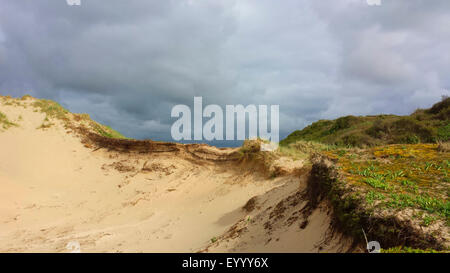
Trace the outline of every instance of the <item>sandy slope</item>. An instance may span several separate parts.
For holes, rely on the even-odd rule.
[[[306,182],[307,176],[303,175],[265,193],[250,199],[243,209],[247,212],[247,216],[239,221],[234,225],[215,242],[208,245],[202,252],[330,252],[341,252],[354,251],[351,240],[334,231],[331,227],[329,207],[324,202],[315,209],[310,209],[306,195]]]
[[[19,124],[0,133],[0,252],[68,252],[67,243],[78,242],[82,252],[146,252],[235,251],[337,251],[343,244],[333,239],[328,247],[323,244],[329,224],[329,217],[325,209],[314,212],[305,228],[299,228],[304,218],[298,217],[288,225],[283,224],[282,220],[301,209],[302,201],[285,209],[291,212],[269,221],[271,211],[280,201],[298,192],[303,184],[298,175],[290,174],[268,180],[263,174],[234,162],[218,162],[211,160],[197,160],[175,153],[126,153],[85,147],[78,136],[67,132],[60,121],[52,120],[55,125],[48,129],[36,129],[46,116],[30,108],[3,104],[0,109],[10,120]],[[258,207],[249,212],[242,208],[252,196],[258,196]],[[228,234],[239,225],[245,225],[246,230],[231,238]],[[272,221],[270,233],[263,224]],[[205,148],[217,153],[214,147]],[[212,239],[217,242],[210,245]]]

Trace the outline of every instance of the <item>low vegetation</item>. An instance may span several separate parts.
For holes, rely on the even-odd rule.
[[[8,106],[19,106],[25,108],[29,106],[33,107],[35,112],[39,112],[45,114],[45,117],[41,124],[36,129],[47,129],[55,126],[58,120],[63,122],[63,126],[67,129],[75,129],[82,127],[84,131],[89,131],[108,138],[119,138],[124,139],[126,137],[110,127],[105,125],[100,124],[92,120],[88,114],[75,114],[71,113],[66,109],[55,101],[44,99],[38,99],[34,98],[29,95],[25,95],[20,98],[13,98],[9,96],[1,96],[2,104]],[[2,114],[0,122],[4,128],[8,128],[11,126],[17,126],[13,123],[8,121]]]
[[[261,171],[265,171],[269,170],[273,162],[277,157],[276,153],[266,152],[261,152],[261,144],[267,142],[258,138],[257,140],[245,140],[242,145],[238,152],[238,156],[239,160],[243,163],[248,163],[252,164],[253,163],[257,166],[262,167]]]
[[[446,253],[446,251],[439,251],[432,249],[417,249],[408,247],[400,246],[399,247],[395,247],[387,249],[381,249],[381,253]]]
[[[450,151],[438,151],[438,144],[393,144],[363,149],[351,148],[330,149],[319,153],[319,157],[329,160],[332,164],[325,166],[316,163],[313,167],[313,174],[333,205],[337,223],[341,226],[346,233],[363,241],[362,230],[365,229],[369,237],[380,242],[384,248],[394,248],[389,251],[412,248],[422,250],[430,249],[442,251],[449,250],[450,204],[448,198],[450,194]]]
[[[346,182],[366,193],[365,198],[368,206],[386,209],[399,209],[410,208],[415,210],[414,217],[421,221],[421,225],[428,226],[438,220],[444,221],[450,227],[450,203],[448,199],[450,192],[450,152],[439,152],[436,144],[418,144],[414,145],[398,144],[371,148],[363,150],[339,150],[325,153],[330,157],[336,159]]]
[[[109,138],[112,138],[125,139],[126,137],[117,131],[108,126],[97,123],[93,121],[90,122],[91,128],[92,128],[96,131],[95,132],[102,136]]]
[[[320,143],[351,147],[363,147],[401,143],[407,144],[428,143],[434,143],[437,141],[446,141],[450,140],[450,98],[444,96],[441,102],[438,102],[429,109],[419,109],[409,116],[382,115],[370,116],[347,116],[339,118],[335,120],[320,120],[301,130],[295,131],[279,143],[284,147],[299,140],[320,142]]]
[[[41,112],[46,114],[46,118],[43,124],[38,128],[48,128],[55,124],[49,122],[49,118],[53,118],[61,120],[65,122],[66,126],[71,127],[68,125],[70,122],[69,116],[70,112],[66,109],[54,101],[42,99],[33,103],[33,106],[41,110]],[[90,127],[97,133],[102,136],[110,138],[127,138],[121,134],[108,126],[100,124],[92,120],[88,114],[71,114],[74,120],[78,122],[84,122]]]
[[[94,132],[104,137],[110,138],[125,139],[126,139],[126,137],[117,131],[108,126],[104,125],[103,125],[92,120],[88,114],[73,114],[73,118],[75,121],[80,123],[91,128]]]
[[[5,114],[1,112],[0,113],[0,126],[5,130],[9,128],[14,126],[18,126],[17,124],[10,121],[9,120]]]
[[[297,160],[300,159],[308,159],[312,153],[315,153],[321,151],[327,151],[337,149],[338,147],[334,145],[328,145],[316,142],[310,141],[305,141],[301,140],[287,145],[282,145],[279,147],[279,151],[282,155],[287,156]]]
[[[47,129],[53,126],[54,124],[55,123],[51,123],[49,119],[47,118],[49,117],[45,117],[44,121],[42,123],[39,127],[36,128],[39,129]]]
[[[295,158],[304,158],[311,154],[312,167],[310,180],[313,189],[312,202],[319,196],[325,196],[332,204],[336,228],[364,243],[364,229],[369,239],[380,241],[384,252],[408,253],[448,251],[450,234],[450,203],[448,199],[450,194],[450,98],[445,97],[429,109],[419,109],[409,116],[381,115],[360,117],[352,116],[341,117],[335,120],[320,120],[303,129],[294,132],[281,142],[279,151],[283,154]]]
[[[61,120],[68,121],[68,119],[67,115],[69,111],[57,103],[53,101],[49,100],[41,99],[40,100],[36,100],[32,105],[34,107],[40,109],[40,112],[45,113],[47,119],[52,118],[60,119]]]

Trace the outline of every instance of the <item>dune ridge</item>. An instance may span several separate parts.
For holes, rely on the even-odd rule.
[[[300,199],[293,203],[282,200],[294,198],[305,186],[304,182],[307,171],[303,161],[274,156],[269,164],[249,158],[237,148],[217,148],[202,144],[184,144],[114,138],[110,135],[121,136],[81,115],[64,111],[52,104],[43,107],[40,100],[28,96],[22,99],[4,97],[0,98],[0,110],[12,125],[0,131],[0,212],[1,216],[0,235],[0,252],[70,252],[74,242],[80,245],[80,252],[239,252],[246,251],[269,252],[299,252],[348,251],[351,243],[342,241],[339,235],[328,238],[331,218],[325,205],[314,211],[306,224],[298,211],[305,202]],[[248,200],[258,200],[253,211],[248,210]],[[244,226],[247,231],[229,235]],[[267,217],[271,218],[269,233],[267,227]],[[286,226],[282,224],[288,217],[290,224]],[[278,209],[277,217],[272,215]]]

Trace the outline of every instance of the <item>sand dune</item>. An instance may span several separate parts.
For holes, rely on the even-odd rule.
[[[254,197],[243,208],[249,213],[234,225],[215,242],[208,245],[203,251],[208,252],[305,252],[344,252],[353,251],[351,240],[340,235],[332,229],[329,215],[330,211],[328,206],[324,203],[310,211],[305,194],[305,175],[300,180],[294,179],[285,183],[281,186],[273,189],[262,195]]]
[[[335,234],[330,235],[330,219],[327,206],[321,206],[309,215],[303,215],[301,210],[305,203],[301,196],[307,171],[301,173],[302,163],[283,158],[279,159],[287,169],[280,177],[269,178],[259,167],[244,163],[236,158],[236,149],[220,149],[204,145],[163,144],[168,149],[157,152],[128,149],[129,142],[106,144],[102,147],[85,141],[82,136],[56,118],[49,120],[52,124],[49,128],[37,129],[46,119],[46,114],[36,110],[32,105],[33,99],[22,101],[21,105],[9,104],[7,99],[3,99],[0,110],[9,120],[19,125],[0,131],[0,252],[68,252],[71,244],[79,244],[81,252],[194,252],[198,251],[221,252],[239,251],[276,252],[282,251],[295,252],[348,251],[351,244]],[[138,146],[154,145],[139,141]]]

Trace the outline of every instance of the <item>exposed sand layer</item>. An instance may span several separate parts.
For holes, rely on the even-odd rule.
[[[175,252],[216,251],[221,252],[238,251],[285,252],[347,251],[350,243],[329,236],[330,222],[326,207],[319,208],[310,215],[306,224],[300,211],[304,202],[298,194],[304,186],[304,176],[300,175],[292,165],[301,167],[302,162],[284,162],[288,168],[279,177],[269,178],[259,169],[235,160],[236,149],[219,149],[205,145],[173,145],[184,148],[159,152],[135,152],[124,149],[97,148],[82,142],[80,137],[63,126],[62,122],[56,119],[50,121],[54,124],[46,129],[37,129],[46,116],[30,106],[7,105],[3,102],[0,109],[11,121],[18,124],[0,132],[0,252],[69,252],[68,246],[79,243],[81,252]],[[256,201],[252,209],[248,209],[248,200],[255,196]]]
[[[324,202],[315,209],[310,209],[306,195],[306,175],[294,181],[286,181],[286,183],[248,201],[244,208],[247,214],[216,241],[208,245],[203,251],[208,252],[331,252],[346,252],[355,250],[352,246],[352,241],[336,232],[332,228],[329,213],[329,208]]]

